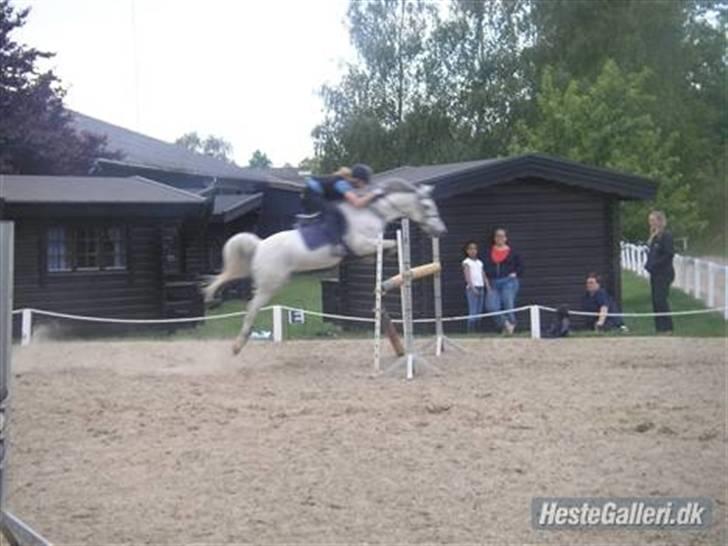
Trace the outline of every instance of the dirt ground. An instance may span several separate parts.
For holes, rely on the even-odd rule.
[[[371,378],[371,341],[252,342],[239,359],[230,356],[228,342],[90,342],[40,343],[14,350],[11,414],[8,502],[10,509],[58,545],[165,544],[519,544],[726,544],[726,339],[591,338],[566,340],[488,339],[464,342],[468,354],[450,353],[438,360],[439,372],[430,370],[407,383],[400,373]],[[530,502],[535,496],[702,496],[714,499],[713,525],[708,531],[533,531],[530,522]]]

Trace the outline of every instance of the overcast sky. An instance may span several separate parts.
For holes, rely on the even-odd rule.
[[[220,136],[232,143],[237,164],[246,165],[254,149],[262,149],[277,167],[287,162],[295,165],[313,152],[310,132],[322,118],[322,103],[316,92],[324,82],[335,83],[344,70],[343,63],[353,57],[345,21],[347,0],[102,0],[15,0],[15,7],[32,6],[31,14],[16,38],[32,47],[57,53],[49,63],[68,90],[66,105],[74,110],[169,142],[189,131]]]

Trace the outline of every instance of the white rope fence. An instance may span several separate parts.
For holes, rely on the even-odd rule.
[[[33,308],[26,308],[13,310],[12,315],[21,315],[21,345],[26,346],[32,341],[33,315],[77,321],[97,323],[131,324],[146,325],[185,323],[211,321],[241,317],[245,316],[245,311],[195,317],[160,319],[121,319],[69,314]],[[284,338],[284,312],[292,311],[329,319],[374,324],[375,318],[326,313],[282,305],[273,305],[260,309],[264,311],[272,310],[273,319],[272,338],[274,342],[281,342]],[[463,315],[441,318],[441,322],[453,322],[466,320],[470,318],[486,318],[509,313],[530,312],[531,338],[537,339],[541,337],[540,311],[556,313],[556,308],[533,304],[508,310],[470,315]],[[668,313],[608,313],[607,316],[622,317],[690,316],[714,313],[728,313],[728,306],[694,310],[676,311]],[[436,323],[437,317],[413,319],[412,323],[425,324]],[[568,310],[570,315],[583,316],[599,316],[599,313]],[[401,324],[403,319],[393,319],[392,322]]]
[[[717,309],[722,299],[724,319],[728,321],[728,266],[695,257],[674,254],[673,262],[676,274],[673,286],[686,293],[702,301],[709,307]],[[636,273],[642,277],[646,278],[650,275],[644,268],[647,259],[648,245],[621,242],[621,260],[622,268]]]

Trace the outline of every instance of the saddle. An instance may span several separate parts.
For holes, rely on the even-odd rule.
[[[343,238],[346,233],[348,228],[346,220],[343,214],[337,209],[333,208],[317,215],[306,215],[302,218],[300,214],[296,228],[300,233],[308,250],[315,250],[327,245],[332,245],[334,246],[343,245]]]

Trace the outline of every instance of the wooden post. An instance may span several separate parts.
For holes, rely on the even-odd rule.
[[[383,269],[383,233],[380,234],[377,240],[376,266],[375,303],[375,322],[374,339],[375,343],[374,348],[374,373],[379,373],[381,370],[381,339],[382,317],[382,286],[381,288]]]
[[[724,274],[724,319],[728,321],[728,266],[723,268]]]
[[[538,305],[530,305],[530,314],[531,336],[532,339],[541,339],[540,309]]]
[[[283,341],[283,315],[282,306],[278,305],[274,305],[272,310],[273,334],[273,343],[279,343]]]
[[[700,274],[700,268],[702,261],[695,257],[694,262],[694,268],[693,275],[694,281],[693,280],[694,288],[694,294],[695,298],[700,299],[701,290],[700,281],[701,283]]]
[[[441,267],[435,272],[433,280],[435,327],[435,352],[436,356],[442,355],[444,340],[444,332],[442,320],[442,302],[441,279]],[[440,253],[439,238],[432,238],[432,259],[434,263],[440,264]]]
[[[712,262],[708,262],[707,274],[708,276],[707,302],[708,307],[715,307],[717,298],[716,297],[716,284],[715,280],[716,276],[716,265]]]
[[[402,310],[403,330],[406,355],[407,360],[406,365],[406,379],[412,379],[414,375],[414,362],[413,355],[414,351],[413,334],[412,286],[410,246],[410,229],[409,220],[405,218],[401,220],[402,227],[398,241],[400,245],[400,272],[403,278],[401,288]]]
[[[30,344],[32,337],[32,311],[29,309],[22,309],[21,334],[21,346],[26,346]]]
[[[6,510],[5,503],[6,491],[5,476],[7,457],[10,445],[7,437],[8,409],[8,400],[10,393],[11,362],[12,326],[12,311],[14,276],[14,223],[6,221],[0,221],[0,533],[11,546],[25,545],[42,546],[51,546],[48,541],[18,518]]]

